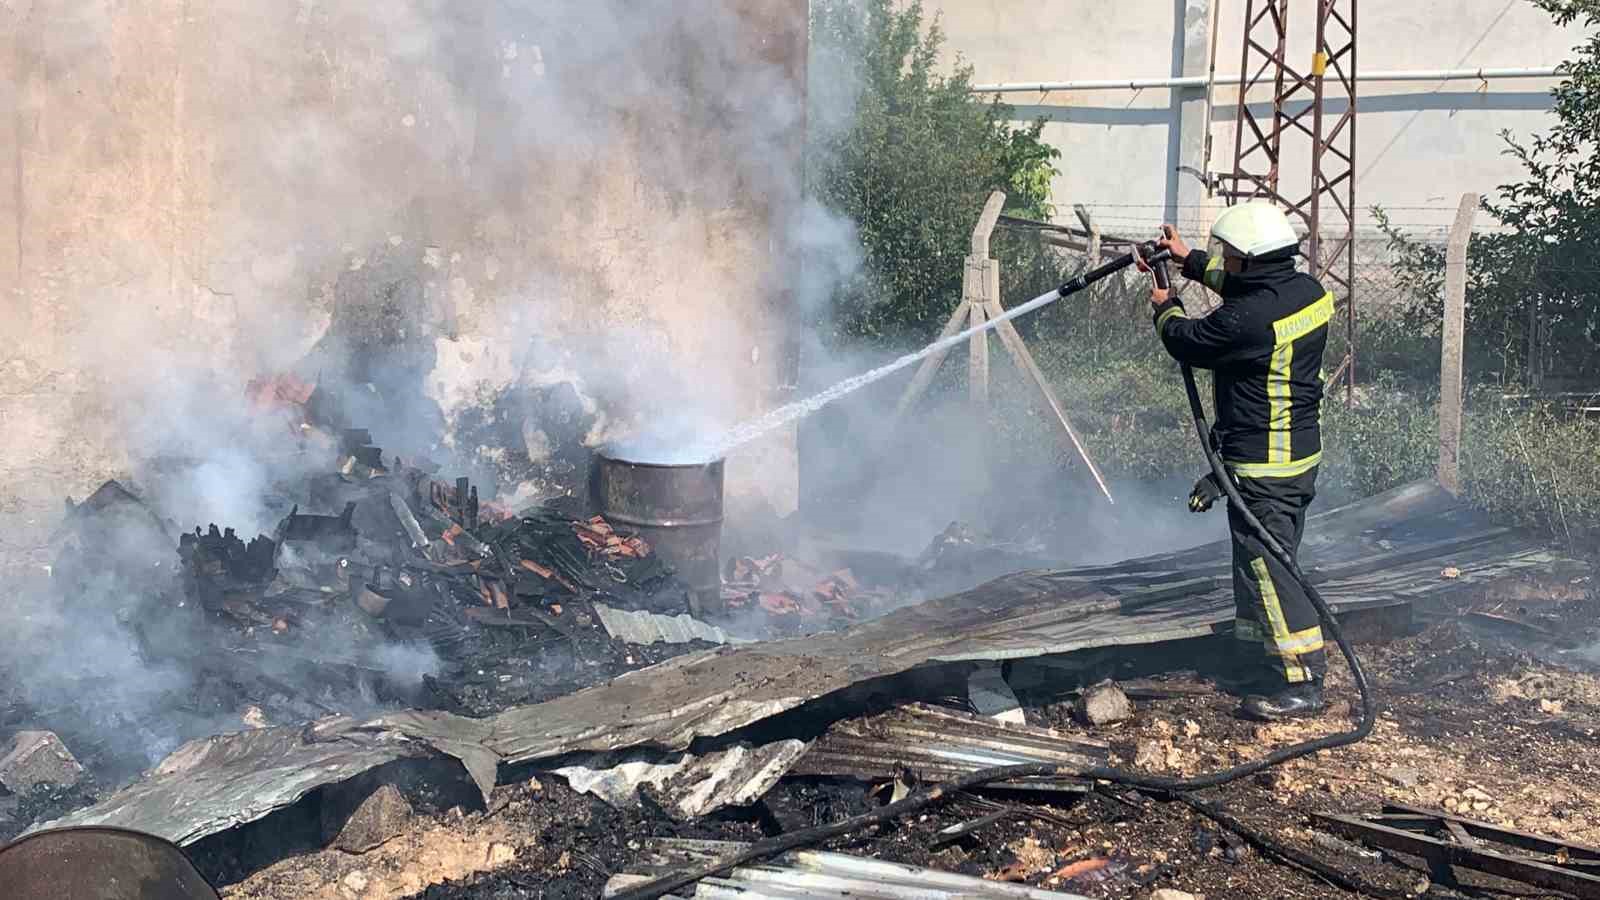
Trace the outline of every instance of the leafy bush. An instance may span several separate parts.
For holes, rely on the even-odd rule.
[[[1059,151],[1040,140],[1043,121],[1019,129],[1008,124],[1008,108],[970,95],[972,69],[960,64],[946,75],[939,70],[943,36],[937,22],[927,23],[921,0],[902,5],[892,0],[818,0],[811,5],[813,58],[811,69],[820,81],[811,95],[836,103],[835,85],[841,81],[854,87],[853,116],[845,123],[828,122],[824,113],[815,113],[809,178],[811,193],[822,205],[856,223],[865,260],[862,271],[836,292],[832,312],[833,336],[890,344],[924,343],[938,333],[961,297],[963,266],[975,220],[993,189],[1008,192],[1007,212],[1039,220],[1050,217],[1049,189]],[[1037,245],[1000,238],[993,253],[1010,275],[1037,270],[1041,258]]]
[[[1323,402],[1323,430],[1324,460],[1318,490],[1330,504],[1339,505],[1433,475],[1437,460],[1437,396],[1402,387],[1399,379],[1390,373],[1380,373],[1376,380],[1360,387],[1354,407],[1332,397]]]
[[[1522,163],[1526,178],[1500,187],[1495,198],[1486,199],[1482,207],[1507,230],[1473,235],[1468,252],[1467,365],[1479,377],[1493,372],[1502,382],[1524,380],[1530,375],[1528,326],[1531,312],[1548,324],[1548,358],[1541,363],[1570,377],[1600,378],[1600,355],[1593,351],[1600,339],[1600,267],[1592,237],[1600,228],[1600,0],[1533,0],[1562,27],[1580,21],[1586,26],[1586,39],[1558,69],[1563,79],[1553,91],[1556,125],[1525,143],[1503,131],[1508,153]],[[1392,228],[1379,210],[1379,220],[1398,259],[1395,270],[1412,302],[1405,314],[1409,328],[1436,335],[1442,312],[1444,249],[1416,243]]]

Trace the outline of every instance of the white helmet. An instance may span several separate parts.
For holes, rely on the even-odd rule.
[[[1277,206],[1267,201],[1252,201],[1226,208],[1216,219],[1210,234],[1213,242],[1219,242],[1245,258],[1257,258],[1298,244],[1299,239],[1286,216]],[[1222,248],[1212,247],[1213,254]]]

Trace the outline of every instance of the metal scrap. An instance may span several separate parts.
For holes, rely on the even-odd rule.
[[[1018,573],[965,592],[901,609],[849,629],[795,640],[690,653],[573,694],[476,720],[439,711],[405,711],[384,716],[353,730],[351,740],[319,747],[310,765],[337,765],[352,774],[396,757],[435,748],[464,760],[481,783],[492,783],[496,766],[521,764],[578,752],[602,752],[645,746],[684,751],[696,738],[720,736],[849,686],[930,663],[1030,657],[1079,649],[1207,635],[1232,616],[1232,597],[1224,585],[1226,549],[1215,546],[1108,566]],[[1337,611],[1382,606],[1437,592],[1461,590],[1512,569],[1546,565],[1551,556],[1532,540],[1508,533],[1463,549],[1451,545],[1449,534],[1473,533],[1480,519],[1436,486],[1413,486],[1317,518],[1306,542],[1306,556],[1328,567],[1363,559],[1363,565],[1328,576],[1319,587]],[[245,752],[232,756],[220,752],[188,779],[154,777],[78,814],[83,820],[138,828],[182,842],[261,816],[299,790],[302,748],[280,750],[296,766],[289,775]],[[860,771],[876,771],[918,749],[928,775],[976,769],[1008,757],[1062,749],[1056,738],[1035,738],[1033,747],[1008,728],[997,745],[980,731],[966,747],[951,741],[948,729],[896,745],[893,755],[876,746],[842,747],[836,758]],[[1430,553],[1447,554],[1463,569],[1461,580],[1439,580],[1437,560],[1414,554],[1416,542],[1431,543]],[[1366,561],[1379,539],[1391,539],[1410,560],[1385,573],[1383,561]],[[800,759],[795,772],[828,759],[826,738]],[[871,736],[840,733],[861,743]]]
[[[602,625],[610,636],[631,644],[646,645],[657,643],[679,644],[700,641],[717,644],[748,643],[748,640],[731,636],[723,628],[702,622],[686,614],[670,616],[644,611],[626,611],[614,609],[602,603],[593,603],[593,609]]]
[[[574,790],[595,795],[615,807],[635,804],[640,787],[647,784],[664,795],[664,808],[681,821],[705,815],[727,806],[745,806],[756,801],[776,784],[808,748],[806,742],[788,739],[757,747],[737,745],[726,750],[695,756],[683,754],[671,760],[654,753],[631,753],[619,759],[608,756],[595,756],[551,770],[566,779]]]
[[[1435,880],[1448,884],[1455,882],[1451,867],[1474,870],[1544,888],[1562,891],[1581,898],[1600,898],[1600,848],[1572,843],[1458,817],[1442,811],[1388,804],[1380,816],[1363,818],[1352,816],[1316,814],[1312,818],[1323,828],[1378,848],[1422,857],[1432,867]]]
[[[854,777],[868,779],[892,777],[907,769],[925,780],[942,781],[994,766],[1046,763],[1085,769],[1108,764],[1109,746],[1100,740],[1022,725],[1008,725],[960,711],[921,704],[911,704],[877,716],[840,722],[833,726],[794,767],[794,774]],[[1080,790],[1081,784],[1064,780],[1029,779],[997,786],[1029,789]]]
[[[29,833],[53,827],[111,825],[156,835],[183,846],[218,832],[259,819],[276,810],[292,804],[316,788],[348,779],[371,769],[402,758],[427,756],[431,748],[393,731],[361,728],[347,717],[336,717],[307,726],[266,728],[190,741],[173,752],[143,779],[95,805],[49,823],[36,824]]]
[[[839,853],[797,850],[764,864],[737,867],[726,874],[701,880],[687,897],[700,898],[758,897],[861,898],[903,898],[907,900],[957,900],[961,898],[993,898],[997,900],[1087,900],[1080,895],[1051,891]],[[659,840],[647,842],[634,866],[609,880],[602,895],[608,898],[649,880],[656,874],[676,867],[713,860],[743,848],[742,844],[699,841]]]

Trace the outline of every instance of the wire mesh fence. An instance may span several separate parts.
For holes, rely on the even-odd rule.
[[[1587,399],[1600,392],[1600,264],[1593,253],[1571,261],[1547,255],[1507,252],[1509,231],[1491,220],[1476,227],[1469,248],[1466,338],[1468,380],[1500,386],[1509,395],[1568,397],[1584,408],[1600,405]],[[1347,331],[1348,297],[1342,297],[1327,356],[1334,367],[1354,345],[1358,381],[1390,376],[1435,385],[1438,377],[1446,242],[1455,204],[1392,206],[1358,217],[1353,256],[1354,331]],[[1047,311],[1033,326],[1040,334],[1065,340],[1079,353],[1106,360],[1149,352],[1148,280],[1131,269],[1106,282],[1069,308]],[[1094,234],[1081,223],[1045,229],[1012,222],[1007,239],[1030,242],[1038,261],[1036,273],[1003,273],[1008,299],[1046,285],[1041,273],[1053,268],[1073,274],[1092,265],[1088,255]],[[1155,205],[1083,204],[1098,237],[1101,258],[1123,252],[1127,242],[1156,236],[1168,210]],[[1215,208],[1180,208],[1174,219],[1193,245],[1201,245]],[[1215,301],[1196,284],[1176,285],[1190,309],[1208,310]]]

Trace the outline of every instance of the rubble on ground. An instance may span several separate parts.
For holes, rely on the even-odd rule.
[[[325,794],[321,807],[324,841],[328,847],[354,854],[366,853],[399,836],[409,827],[413,812],[411,804],[394,784],[384,783],[362,796],[360,788],[365,786],[358,780],[352,784],[341,785]]]
[[[57,736],[49,731],[23,730],[13,736],[10,748],[0,759],[0,786],[14,794],[27,794],[39,788],[68,788],[77,784],[84,772],[83,768]]]
[[[1119,723],[1131,717],[1133,710],[1133,705],[1124,692],[1113,682],[1105,681],[1084,690],[1074,708],[1077,718],[1085,724],[1094,727],[1103,727]]]
[[[650,839],[717,841],[729,847],[855,815],[988,766],[1050,762],[1061,774],[994,784],[815,851],[853,875],[909,887],[960,878],[1072,896],[1275,895],[1333,896],[1323,883],[1273,861],[1272,841],[1336,857],[1373,885],[1403,884],[1391,858],[1305,825],[1315,815],[1405,804],[1571,841],[1591,840],[1599,827],[1574,801],[1587,774],[1571,771],[1577,747],[1593,739],[1597,689],[1549,662],[1577,663],[1590,640],[1569,611],[1501,598],[1450,607],[1510,574],[1551,565],[1549,553],[1517,537],[1496,545],[1459,524],[1443,537],[1426,529],[1448,498],[1404,491],[1388,501],[1412,517],[1379,527],[1381,503],[1319,529],[1323,589],[1341,610],[1390,622],[1398,591],[1445,622],[1373,655],[1381,688],[1423,687],[1396,700],[1372,739],[1337,753],[1287,763],[1218,796],[1243,824],[1225,827],[1192,811],[1072,776],[1112,764],[1175,775],[1214,771],[1338,727],[1348,702],[1326,721],[1255,726],[1230,719],[1231,704],[1200,677],[1172,674],[1195,661],[1230,614],[1224,560],[1203,549],[1091,569],[1026,572],[912,606],[954,572],[972,578],[989,545],[966,528],[947,529],[919,561],[791,551],[730,559],[723,580],[733,619],[713,625],[688,617],[685,589],[647,543],[566,496],[513,512],[498,507],[471,482],[382,454],[365,432],[348,428],[327,444],[334,459],[268,533],[248,539],[225,526],[176,532],[124,485],[110,485],[76,508],[60,571],[95,576],[101,512],[135,524],[167,557],[160,573],[117,572],[150,588],[120,612],[155,659],[188,653],[235,732],[185,743],[139,780],[59,822],[139,825],[184,843],[236,897],[344,896],[523,897],[620,885]],[[0,795],[0,822],[37,826],[66,812],[56,794]],[[394,655],[416,651],[431,663],[409,692],[397,689]],[[795,858],[779,858],[724,878],[791,878]],[[279,385],[260,389],[269,402],[309,403],[316,393]],[[1463,690],[1490,700],[1494,714],[1462,719]],[[184,624],[183,640],[152,630],[165,616]],[[1398,564],[1374,576],[1386,553]]]

